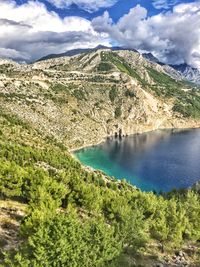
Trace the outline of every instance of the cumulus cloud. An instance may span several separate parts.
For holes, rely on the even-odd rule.
[[[106,34],[98,33],[94,31],[90,21],[80,17],[66,17],[62,19],[54,12],[49,12],[44,4],[37,1],[30,1],[22,5],[17,6],[16,2],[12,0],[0,1],[0,57],[8,57],[23,60],[31,61],[50,53],[60,53],[70,49],[81,47],[93,47],[101,43],[108,46],[108,39]]]
[[[138,5],[134,8],[130,9],[129,13],[121,17],[118,22],[114,23],[107,12],[91,21],[80,17],[70,16],[61,19],[56,12],[48,11],[44,3],[32,0],[18,6],[14,0],[0,0],[0,57],[8,57],[21,60],[32,61],[50,53],[61,53],[67,50],[77,48],[85,48],[97,46],[98,44],[107,45],[112,42],[125,47],[137,49],[140,51],[151,52],[162,61],[171,64],[187,63],[192,65],[200,67],[200,1],[188,4],[180,4],[175,6],[171,12],[161,13],[152,17],[148,17],[146,9]],[[90,1],[80,0],[79,3],[86,2]],[[96,5],[100,5],[103,1],[97,2]],[[72,0],[64,2],[72,3]]]
[[[74,4],[87,11],[90,12],[96,11],[101,8],[107,8],[113,6],[118,0],[81,0],[46,0],[58,8],[67,8]]]
[[[125,15],[116,23],[114,23],[106,11],[102,16],[95,18],[92,22],[93,28],[100,33],[105,33],[109,34],[110,38],[116,41],[120,45],[130,48],[134,48],[139,50],[153,53],[157,57],[164,62],[174,64],[184,63],[185,62],[194,66],[200,67],[200,2],[185,4],[180,4],[174,7],[172,12],[163,13],[150,17],[147,16],[147,10],[139,5],[131,9],[129,13]]]

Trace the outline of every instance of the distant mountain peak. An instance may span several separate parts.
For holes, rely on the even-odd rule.
[[[157,58],[151,53],[143,53],[142,56],[146,59],[153,62],[157,63],[161,63],[158,58]]]
[[[184,77],[189,81],[193,82],[197,84],[200,84],[200,70],[197,68],[195,68],[185,63],[177,65],[171,65],[172,69],[173,68],[183,75],[183,77]]]
[[[182,76],[182,79],[185,79],[191,82],[198,84],[200,84],[200,70],[197,68],[195,68],[185,63],[177,65],[167,65],[159,61],[159,59],[155,57],[152,53],[145,53],[141,55],[146,59],[150,61],[158,64],[164,66],[165,71],[173,77],[176,78],[176,76],[179,80]],[[180,77],[177,76],[180,75]]]
[[[110,47],[102,45],[99,45],[94,48],[92,49],[96,50],[97,48],[97,50],[102,49],[111,49],[113,47]]]

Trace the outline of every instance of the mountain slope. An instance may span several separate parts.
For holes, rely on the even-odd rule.
[[[124,50],[114,51],[104,49],[67,58],[52,59],[29,65],[21,65],[5,61],[0,66],[0,265],[28,267],[34,266],[103,267],[163,266],[168,267],[180,265],[199,266],[200,212],[200,202],[198,193],[190,191],[174,192],[167,195],[157,196],[153,193],[142,192],[123,180],[119,181],[96,171],[86,170],[71,156],[68,150],[99,142],[104,138],[109,137],[167,127],[199,127],[199,93],[192,89],[191,85],[171,78],[161,66],[147,61],[138,53]]]
[[[107,47],[102,45],[98,45],[98,46],[93,48],[77,49],[73,49],[63,53],[57,54],[51,54],[43,57],[36,61],[41,61],[55,58],[66,57],[70,56],[69,57],[85,53],[98,51],[99,50],[101,49],[104,50],[108,49],[114,51],[122,50],[126,50],[126,48],[120,47]],[[128,51],[132,51],[137,52],[135,49],[131,49]]]
[[[174,78],[179,80],[183,80],[184,79],[190,82],[192,82],[198,85],[200,84],[200,71],[198,68],[194,68],[191,66],[186,64],[174,65],[167,65],[161,62],[155,57],[150,53],[145,53],[143,54],[142,54],[144,58],[152,62],[160,64],[164,68],[166,72]]]
[[[200,70],[196,68],[194,68],[186,64],[183,64],[179,65],[172,65],[171,67],[175,69],[177,71],[182,74],[185,79],[194,83],[199,84],[200,84]]]
[[[167,65],[161,62],[151,53],[143,53],[142,56],[147,60],[151,62],[156,63],[162,66],[169,75],[173,78],[178,80],[182,80],[184,79],[190,82],[192,82],[199,85],[200,83],[200,71],[196,68],[194,68],[186,64],[174,65]],[[38,60],[39,61],[63,57],[70,57],[85,53],[98,51],[100,49],[108,49],[112,51],[127,50],[127,48],[117,47],[109,47],[98,45],[100,46],[98,46],[94,48],[76,49],[70,50],[66,52],[58,54],[51,54],[43,57]],[[137,50],[133,49],[129,49],[129,51],[133,51],[134,52],[139,53]]]
[[[51,54],[43,57],[36,61],[41,61],[55,58],[66,57],[70,57],[85,53],[99,51],[97,50],[104,49],[111,49],[113,51],[119,50],[123,50],[123,48],[119,47],[108,47],[101,45],[98,46],[93,48],[74,49],[67,51],[63,53],[57,54]]]
[[[159,60],[159,59],[155,57],[152,53],[143,53],[142,56],[146,59],[150,61],[155,63],[159,63],[162,64]]]
[[[0,92],[0,102],[2,107],[23,120],[31,123],[34,128],[51,135],[71,148],[75,148],[99,142],[107,137],[117,135],[121,132],[125,135],[161,128],[199,126],[195,119],[199,118],[199,93],[194,91],[190,85],[181,81],[176,81],[166,74],[162,66],[147,61],[138,53],[126,50],[112,51],[104,49],[71,57],[58,58],[40,62],[30,65],[1,65]]]

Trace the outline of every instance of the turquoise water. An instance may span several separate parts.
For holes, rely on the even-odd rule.
[[[87,166],[89,166],[102,171],[109,175],[120,179],[124,178],[132,184],[145,191],[150,191],[154,190],[158,192],[162,191],[166,192],[175,189],[186,188],[192,185],[197,181],[200,180],[200,129],[193,129],[191,130],[162,130],[136,135],[129,136],[121,139],[121,140],[113,138],[108,140],[101,144],[79,150],[74,153],[78,160]]]

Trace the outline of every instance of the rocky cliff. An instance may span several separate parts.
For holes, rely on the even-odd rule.
[[[200,70],[197,68],[195,68],[189,65],[185,64],[182,64],[178,65],[172,65],[172,69],[173,68],[181,74],[186,80],[190,81],[199,85],[200,83]]]
[[[176,128],[199,127],[200,109],[200,94],[189,84],[180,80],[176,80],[167,74],[164,68],[158,64],[148,61],[137,52],[125,50],[112,51],[108,49],[101,49],[71,57],[64,57],[46,60],[29,65],[20,65],[10,61],[1,61],[0,68],[0,98],[1,112],[15,115],[42,133],[55,138],[72,149],[100,142],[105,138],[113,135],[120,136],[162,128]]]

